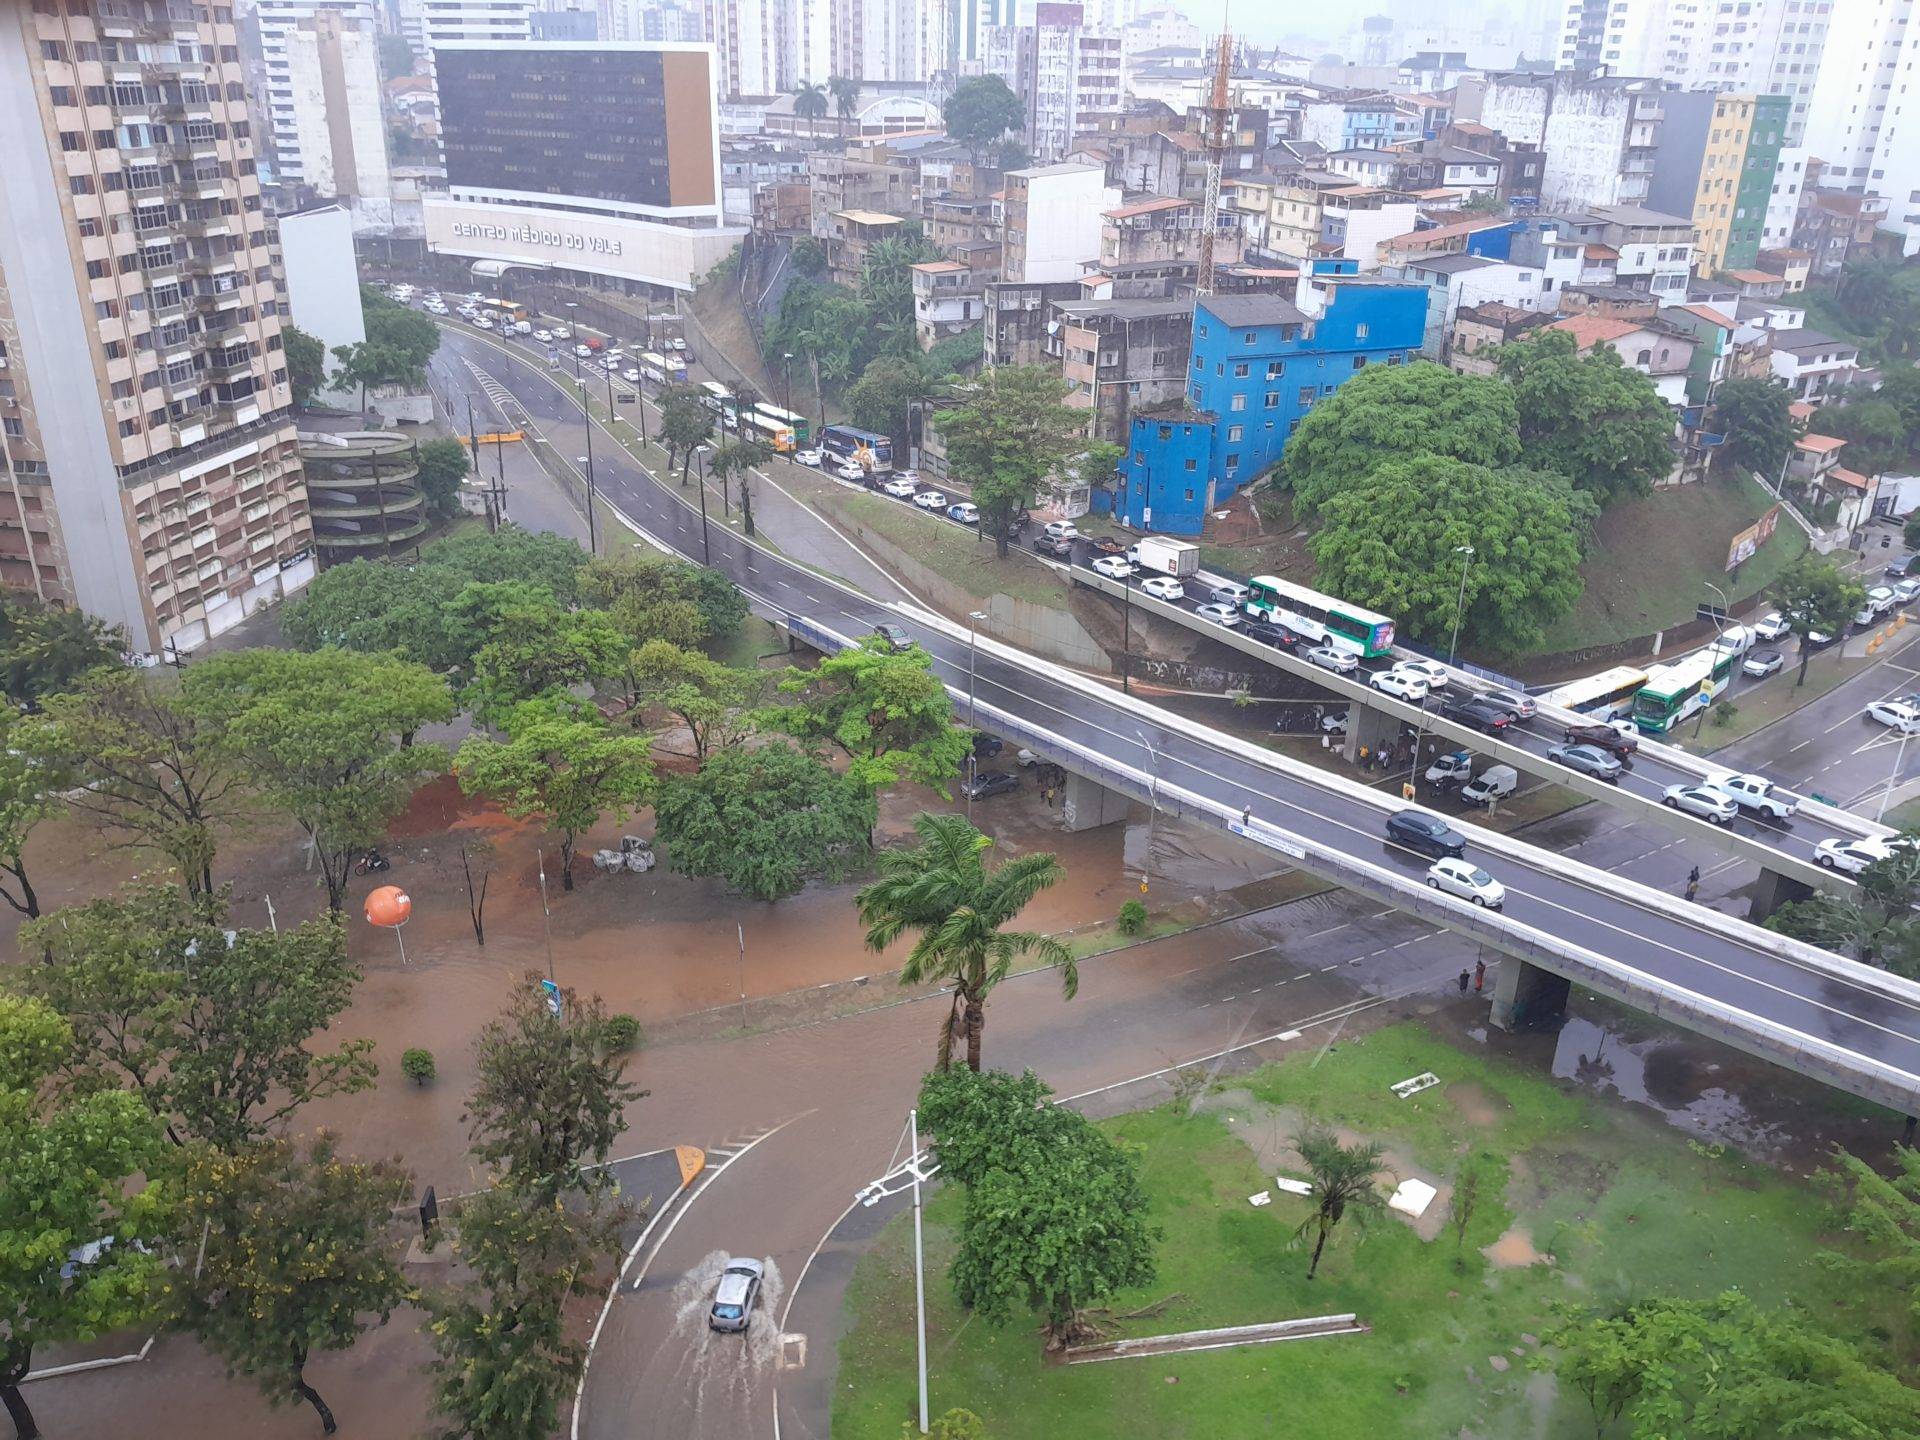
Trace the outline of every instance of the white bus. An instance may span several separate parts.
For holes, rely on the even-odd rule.
[[[791,453],[795,448],[795,437],[791,427],[770,418],[753,409],[740,412],[739,421],[743,434],[760,439],[769,445],[778,453]]]
[[[1392,652],[1396,625],[1391,618],[1271,575],[1252,578],[1242,609],[1250,616],[1283,626],[1302,637],[1370,660]]]
[[[1543,697],[1546,704],[1605,720],[1623,717],[1632,712],[1635,695],[1647,684],[1648,672],[1637,667],[1623,665],[1614,667],[1594,676],[1570,682],[1551,691]]]
[[[720,382],[709,380],[699,384],[705,405],[716,414],[727,413],[732,407],[734,398],[732,392]]]

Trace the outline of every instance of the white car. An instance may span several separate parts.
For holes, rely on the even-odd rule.
[[[1864,713],[1870,719],[1904,734],[1920,733],[1920,710],[1911,704],[1896,700],[1879,700],[1868,705]]]
[[[950,502],[943,492],[928,490],[914,494],[913,503],[920,508],[932,511],[945,510]]]
[[[533,331],[533,337],[536,341],[544,343],[549,342],[554,338],[553,334],[549,330],[543,329],[537,329]]]
[[[793,457],[797,463],[811,467],[818,468],[823,464],[823,452],[817,448],[804,448],[796,451]]]
[[[915,493],[917,487],[914,481],[896,476],[886,482],[883,488],[886,494],[898,498],[911,498]],[[840,471],[843,475],[848,468],[859,468],[842,466]]]
[[[551,338],[555,340],[565,340],[573,338],[573,332],[570,326],[562,324],[551,327]]]
[[[1885,843],[1877,839],[1853,839],[1834,837],[1822,841],[1815,847],[1814,858],[1817,865],[1851,874],[1858,874],[1871,864],[1889,857],[1893,852]]]
[[[1429,693],[1429,686],[1424,678],[1410,671],[1395,669],[1373,674],[1369,681],[1370,686],[1384,694],[1416,704],[1425,700]]]
[[[477,315],[471,318],[471,323],[477,328],[484,330],[491,330],[493,327],[493,321],[485,315]]]
[[[590,358],[594,353],[590,347],[584,343],[578,343],[573,348],[573,354],[580,358]]]
[[[1136,573],[1136,568],[1121,556],[1100,556],[1091,562],[1091,569],[1103,576],[1119,580],[1125,580]]]
[[[1791,631],[1791,625],[1785,617],[1778,612],[1772,612],[1751,626],[1757,637],[1764,641],[1777,641],[1786,637]]]
[[[898,477],[918,484],[920,480],[919,472],[912,467],[896,469],[892,472]]]
[[[1425,680],[1430,690],[1446,690],[1450,683],[1450,672],[1446,666],[1438,662],[1424,659],[1403,659],[1395,662],[1391,669],[1401,673],[1415,675]]]
[[[1742,664],[1742,673],[1749,678],[1762,679],[1777,673],[1784,667],[1785,661],[1784,657],[1779,651],[1757,651],[1749,654]]]
[[[1155,599],[1171,602],[1177,602],[1185,597],[1185,587],[1177,580],[1171,577],[1156,575],[1142,581],[1140,587],[1141,593]]]
[[[1902,579],[1892,587],[1897,603],[1904,605],[1908,604],[1920,597],[1920,579],[1910,579]]]
[[[1443,858],[1430,865],[1426,873],[1428,886],[1453,895],[1485,908],[1496,909],[1502,908],[1505,893],[1503,884],[1482,869],[1465,860],[1453,858]]]
[[[1897,602],[1895,591],[1889,587],[1883,585],[1870,587],[1866,592],[1869,605],[1876,616],[1883,615],[1894,607]]]
[[[1232,606],[1216,603],[1210,603],[1197,606],[1194,613],[1200,618],[1223,628],[1236,628],[1241,622],[1240,613]]]
[[[685,352],[688,347],[685,338],[673,338],[670,343],[670,348],[676,352]]]
[[[1071,521],[1058,520],[1047,522],[1043,528],[1043,532],[1048,538],[1072,540],[1080,538],[1080,533]]]
[[[864,482],[867,473],[858,464],[847,462],[837,466],[834,473],[839,479],[856,482]]]
[[[1323,645],[1306,650],[1304,658],[1316,666],[1337,673],[1346,674],[1358,669],[1358,658],[1349,653],[1327,645]]]
[[[1662,800],[1663,805],[1723,826],[1730,824],[1739,812],[1739,806],[1732,798],[1711,787],[1677,784],[1666,787]]]
[[[622,378],[629,383],[636,384],[640,383],[642,377],[640,371],[636,368],[630,368],[622,372]]]

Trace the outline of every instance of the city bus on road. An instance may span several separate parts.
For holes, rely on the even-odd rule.
[[[1726,689],[1741,659],[1733,651],[1710,647],[1668,665],[1658,665],[1649,670],[1647,682],[1635,696],[1631,717],[1636,727],[1646,734],[1664,734],[1700,711]]]
[[[675,384],[684,382],[688,376],[684,360],[674,356],[666,356],[653,352],[645,352],[640,357],[640,368],[647,381],[656,384]]]
[[[709,380],[700,383],[699,388],[703,393],[703,401],[707,408],[716,414],[726,413],[731,409],[734,398],[732,392],[720,382]]]
[[[746,410],[741,412],[739,419],[743,436],[759,439],[772,447],[777,453],[788,454],[796,448],[795,435],[790,427],[756,410]]]
[[[1543,697],[1546,704],[1607,720],[1624,717],[1632,713],[1635,697],[1648,682],[1648,673],[1639,667],[1617,666],[1596,675],[1570,682],[1551,691]]]
[[[498,322],[510,325],[529,320],[530,312],[525,305],[505,300],[487,298],[474,302],[481,313]]]
[[[757,414],[790,429],[797,445],[803,447],[808,446],[811,440],[812,426],[809,418],[764,402],[752,407]]]
[[[1392,652],[1396,623],[1388,617],[1274,576],[1261,576],[1252,578],[1242,608],[1248,615],[1280,625],[1315,643],[1321,643],[1368,660]]]
[[[845,425],[828,425],[821,431],[821,448],[829,455],[841,460],[860,464],[871,473],[891,470],[893,465],[892,441],[886,436]]]

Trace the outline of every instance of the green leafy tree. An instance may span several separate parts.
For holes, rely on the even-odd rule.
[[[426,499],[429,512],[437,518],[446,518],[458,513],[460,486],[471,469],[465,447],[458,440],[442,438],[425,442],[419,446],[417,455],[418,483]]]
[[[925,239],[918,226],[903,226],[900,233],[875,241],[866,254],[859,282],[859,296],[867,311],[883,352],[893,359],[917,359],[911,266],[942,258],[939,250]]]
[[[752,747],[736,746],[712,752],[696,776],[666,778],[655,806],[656,836],[671,868],[683,874],[721,878],[736,890],[758,900],[775,901],[797,893],[810,878],[840,879],[866,858],[878,808],[871,790],[786,743],[777,741]]]
[[[1153,1246],[1160,1233],[1148,1221],[1134,1158],[1074,1110],[1022,1103],[1037,1090],[1041,1101],[1050,1093],[1030,1075],[1020,1078],[964,1072],[930,1076],[922,1094],[940,1120],[934,1147],[949,1178],[965,1175],[966,1201],[951,1273],[958,1300],[990,1324],[1005,1324],[1018,1311],[1040,1311],[1051,1348],[1072,1343],[1083,1333],[1082,1310],[1126,1288],[1150,1282],[1155,1272]],[[1004,1121],[1007,1128],[981,1122]]]
[[[827,259],[823,247],[812,236],[802,236],[795,240],[792,246],[790,262],[796,273],[809,278],[819,276],[827,269]]]
[[[430,1319],[432,1402],[445,1440],[547,1440],[559,1430],[562,1400],[572,1392],[584,1367],[585,1347],[567,1324],[567,1301],[596,1293],[599,1272],[619,1252],[619,1211],[605,1205],[557,1205],[542,1195],[500,1186],[463,1200],[452,1220],[454,1251],[472,1278],[458,1287],[425,1297]]]
[[[1884,375],[1880,389],[1875,394],[1875,399],[1893,406],[1900,416],[1907,456],[1920,459],[1920,365],[1906,364],[1892,367]]]
[[[1647,491],[1673,470],[1674,414],[1647,376],[1627,367],[1616,352],[1603,345],[1582,356],[1571,333],[1550,330],[1501,348],[1500,372],[1513,384],[1524,465],[1560,473],[1581,489],[1593,492],[1602,504]]]
[[[1397,616],[1404,635],[1446,643],[1458,614],[1463,639],[1498,654],[1522,651],[1537,642],[1544,626],[1570,611],[1582,591],[1582,542],[1598,510],[1593,499],[1554,475],[1492,470],[1452,458],[1428,455],[1385,461],[1365,477],[1345,484],[1321,504],[1321,523],[1308,542],[1326,587],[1352,601]],[[1464,567],[1463,545],[1476,552]]]
[[[1920,352],[1920,274],[1910,265],[1875,254],[1847,262],[1836,294],[1842,317],[1862,339],[1864,349],[1881,360],[1894,363],[1911,362]]]
[[[1873,398],[1822,407],[1813,418],[1812,431],[1846,440],[1847,446],[1842,458],[1846,467],[1872,478],[1894,469],[1908,450],[1907,431],[1900,410],[1889,401]]]
[[[54,780],[68,773],[45,762],[44,753],[26,747],[31,726],[9,708],[0,708],[0,875],[0,896],[19,914],[31,920],[40,915],[39,897],[28,875],[25,853],[27,840],[40,822],[60,813],[64,807]]]
[[[69,782],[68,805],[132,847],[159,852],[176,866],[189,896],[204,899],[214,894],[212,871],[219,833],[242,818],[246,799],[240,770],[220,728],[182,701],[178,681],[136,671],[105,668],[82,678],[70,693],[49,698],[42,717],[23,727],[18,744]],[[6,795],[5,764],[0,764],[0,795]],[[0,808],[0,839],[8,831]]]
[[[773,455],[772,448],[763,441],[753,438],[724,441],[716,446],[709,462],[709,472],[725,486],[731,478],[741,511],[743,531],[750,538],[756,533],[752,504],[754,472],[768,463]]]
[[[263,799],[290,815],[310,839],[322,869],[330,910],[342,909],[354,856],[379,840],[422,779],[444,768],[445,754],[437,747],[410,743],[422,726],[451,720],[454,706],[444,681],[423,667],[391,656],[328,649],[311,653],[248,649],[209,656],[184,673],[183,702],[219,727],[246,777]]]
[[[1873,862],[1860,872],[1853,888],[1841,894],[1817,894],[1808,899],[1780,906],[1764,923],[1770,928],[1912,979],[1920,979],[1920,918],[1914,907],[1920,900],[1920,850],[1901,846],[1884,858]]]
[[[78,610],[48,607],[20,594],[0,595],[0,674],[4,675],[5,698],[25,710],[37,710],[46,697],[69,690],[80,677],[95,669],[119,664],[131,649],[125,631]]]
[[[306,408],[313,395],[325,382],[326,348],[323,341],[292,324],[283,324],[282,329],[284,351],[295,407]]]
[[[518,705],[537,699],[561,700],[573,687],[624,674],[633,636],[623,630],[613,612],[591,609],[564,610],[544,600],[528,605],[515,604],[502,610],[488,640],[474,656],[472,681],[463,697],[476,717],[488,725],[505,726]]]
[[[702,764],[715,749],[728,748],[742,740],[751,729],[753,708],[765,687],[759,672],[739,670],[722,664],[701,653],[655,639],[640,647],[631,661],[638,695],[642,700],[667,710],[686,728],[694,746],[694,758]]]
[[[1022,127],[1024,112],[1020,99],[999,75],[989,74],[962,80],[942,109],[948,137],[968,146],[977,160],[981,150]]]
[[[606,610],[633,650],[657,639],[690,649],[710,640],[724,640],[738,633],[747,613],[745,598],[722,573],[669,558],[634,550],[625,555],[596,558],[582,574],[582,595],[587,602]]]
[[[942,1070],[950,1065],[956,1032],[964,1036],[968,1069],[979,1072],[985,1007],[989,993],[1010,974],[1015,961],[1026,956],[1060,970],[1063,996],[1071,1000],[1077,992],[1077,963],[1070,949],[1052,936],[1007,928],[1035,897],[1065,876],[1057,857],[1043,852],[1016,856],[989,872],[984,855],[993,842],[959,815],[922,813],[913,822],[919,845],[882,851],[878,857],[880,878],[860,892],[856,901],[870,950],[883,951],[902,935],[911,932],[916,938],[901,969],[901,984],[943,983],[954,987],[950,1011],[941,1024],[935,1062]]]
[[[1084,431],[1089,413],[1064,404],[1068,386],[1057,374],[1036,366],[1003,366],[985,370],[966,386],[964,404],[935,415],[933,423],[946,441],[951,470],[971,484],[973,499],[980,509],[982,530],[994,536],[999,557],[1007,556],[1016,517],[1046,493],[1049,475],[1086,446]]]
[[[73,1091],[53,1084],[56,1070],[71,1050],[74,1038],[64,1019],[40,1001],[0,992],[0,1156],[4,1156],[5,1180],[0,1185],[0,1306],[7,1319],[0,1341],[0,1396],[21,1440],[34,1440],[40,1433],[21,1388],[36,1349],[47,1344],[82,1341],[134,1323],[148,1314],[165,1262],[157,1243],[171,1231],[160,1186],[151,1178],[165,1150],[158,1123],[134,1095],[111,1089]],[[83,1263],[68,1263],[86,1247],[96,1247]]]
[[[707,406],[702,392],[693,387],[677,386],[667,390],[659,399],[660,423],[657,437],[667,451],[669,471],[678,463],[683,487],[688,483],[688,470],[694,449],[711,438],[714,432],[714,414]]]
[[[1817,632],[1834,638],[1842,635],[1865,599],[1865,589],[1845,576],[1829,561],[1808,551],[1792,563],[1775,581],[1768,592],[1799,641],[1800,664],[1795,686],[1803,685],[1813,649],[1809,637]]]
[[[413,372],[424,374],[425,367],[440,346],[440,330],[431,318],[394,301],[374,287],[363,285],[361,291],[367,343],[396,351]]]
[[[1421,362],[1404,366],[1371,366],[1342,385],[1333,395],[1315,404],[1287,443],[1283,474],[1305,514],[1369,477],[1378,465],[1425,456],[1439,456],[1497,469],[1519,461],[1519,420],[1512,387],[1496,378],[1461,375],[1442,366]]]
[[[849,758],[848,775],[871,791],[904,780],[937,788],[958,775],[972,744],[967,731],[953,724],[951,699],[932,665],[932,656],[918,647],[898,653],[876,636],[825,659],[811,671],[791,671],[779,687],[799,702],[768,713],[766,723],[805,741],[827,741]]]
[[[1823,1264],[1859,1283],[1859,1292],[1879,1298],[1897,1297],[1907,1302],[1909,1331],[1920,1334],[1920,1150],[1896,1145],[1887,1174],[1844,1150],[1835,1150],[1834,1167],[1817,1177],[1833,1200],[1834,1217],[1851,1242],[1849,1248],[1823,1250],[1819,1257]]]
[[[1707,1301],[1655,1297],[1615,1309],[1574,1316],[1551,1335],[1551,1366],[1557,1375],[1589,1400],[1599,1437],[1624,1416],[1632,1440],[1659,1440],[1682,1435],[1709,1440],[1736,1440],[1763,1435],[1873,1436],[1878,1440],[1911,1440],[1920,1435],[1920,1415],[1911,1390],[1855,1345],[1822,1332],[1809,1317],[1790,1311],[1766,1311],[1741,1292],[1730,1291]]]
[[[530,974],[514,987],[506,1009],[483,1027],[476,1043],[477,1079],[466,1104],[474,1155],[497,1170],[502,1184],[552,1203],[565,1191],[611,1186],[612,1174],[601,1167],[625,1127],[625,1107],[646,1094],[624,1078],[629,1054],[609,1039],[610,1018],[601,999],[563,988],[552,1007],[535,974]]]
[[[560,863],[563,889],[573,889],[572,868],[578,836],[608,816],[620,821],[651,790],[653,774],[647,737],[614,731],[592,710],[578,716],[546,703],[531,701],[519,707],[507,720],[508,739],[502,743],[479,735],[468,736],[456,754],[454,767],[464,792],[494,797],[516,819],[537,819],[560,834]]]
[[[956,1406],[941,1414],[931,1418],[925,1440],[989,1440],[983,1421],[973,1412]],[[921,1440],[921,1433],[912,1421],[902,1421],[902,1440]]]
[[[276,932],[232,927],[222,897],[192,903],[175,887],[134,884],[119,896],[61,909],[22,930],[23,944],[45,962],[16,972],[16,984],[66,1018],[74,1038],[64,1066],[80,1089],[113,1088],[138,1096],[176,1142],[201,1141],[230,1153],[259,1138],[309,1102],[366,1089],[377,1074],[371,1039],[347,1040],[327,1051],[309,1048],[349,1006],[360,972],[347,955],[344,926],[333,914]]]
[[[1384,1151],[1378,1143],[1343,1145],[1332,1131],[1316,1125],[1295,1136],[1294,1144],[1312,1178],[1314,1211],[1296,1230],[1297,1243],[1313,1236],[1313,1251],[1307,1278],[1313,1280],[1327,1243],[1343,1220],[1352,1219],[1356,1228],[1364,1231],[1370,1220],[1385,1212],[1385,1199],[1377,1179]]]
[[[1735,378],[1722,384],[1715,398],[1718,426],[1727,437],[1722,453],[1730,463],[1764,474],[1771,480],[1778,476],[1792,449],[1797,431],[1790,412],[1792,396],[1785,388],[1765,378]]]
[[[382,1325],[411,1290],[396,1263],[395,1207],[407,1198],[409,1178],[396,1163],[359,1164],[340,1156],[334,1138],[321,1131],[302,1150],[285,1138],[262,1140],[233,1155],[203,1150],[190,1154],[180,1188],[181,1233],[200,1237],[194,1265],[172,1288],[177,1302],[171,1319],[225,1361],[230,1371],[253,1377],[272,1405],[302,1399],[312,1405],[329,1436],[338,1429],[330,1407],[304,1376],[310,1355],[350,1350],[373,1316]]]
[[[870,362],[847,393],[846,401],[849,418],[857,427],[888,435],[899,450],[908,440],[910,406],[925,393],[927,382],[917,355],[909,357],[882,357]]]

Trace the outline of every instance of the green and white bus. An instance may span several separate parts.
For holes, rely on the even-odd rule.
[[[1390,653],[1394,645],[1395,621],[1387,617],[1273,576],[1253,577],[1241,608],[1250,616],[1278,624],[1317,644],[1326,644],[1368,660]]]
[[[801,447],[809,447],[813,426],[807,417],[766,403],[759,403],[752,408],[759,415],[790,431],[796,444]]]
[[[1741,658],[1729,650],[1710,647],[1672,664],[1651,667],[1646,683],[1635,696],[1631,717],[1636,727],[1646,734],[1664,734],[1701,710],[1726,689]]]

